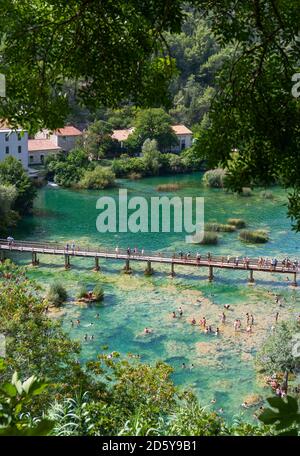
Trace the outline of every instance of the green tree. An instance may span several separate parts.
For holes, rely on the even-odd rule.
[[[0,267],[0,285],[1,289],[0,300],[0,333],[6,335],[6,370],[0,373],[0,380],[7,381],[15,371],[22,372],[22,376],[27,377],[32,375],[45,378],[49,385],[48,397],[52,395],[54,390],[57,394],[79,385],[87,385],[86,376],[76,362],[79,351],[79,344],[71,341],[63,331],[60,322],[52,320],[45,313],[45,305],[35,284],[29,281],[22,270],[7,262]],[[72,386],[69,381],[73,377]]]
[[[138,110],[134,122],[134,130],[126,142],[129,149],[140,150],[144,142],[148,139],[157,141],[157,146],[160,151],[168,151],[172,146],[177,144],[177,138],[171,127],[172,121],[171,117],[161,108],[152,108],[154,109]]]
[[[105,168],[100,166],[96,166],[93,170],[87,170],[81,179],[78,184],[78,188],[87,189],[102,189],[115,186],[115,175],[110,168]]]
[[[269,336],[258,353],[256,359],[258,368],[262,371],[270,375],[274,373],[280,373],[284,374],[284,379],[286,390],[288,387],[289,374],[294,373],[300,366],[300,357],[295,355],[295,345],[297,341],[295,338],[299,331],[299,325],[296,323],[283,322],[276,326],[275,333]]]
[[[155,175],[159,174],[159,171],[161,164],[160,162],[161,154],[158,150],[158,145],[156,140],[154,139],[146,139],[142,147],[142,159],[143,161],[148,174],[151,175]]]
[[[299,69],[299,28],[300,12],[298,0],[285,1],[275,0],[247,0],[233,4],[230,0],[215,2],[208,0],[202,0],[198,2],[203,14],[209,21],[218,43],[223,48],[234,43],[234,52],[231,59],[225,63],[217,80],[217,93],[211,106],[209,127],[200,133],[197,143],[199,151],[208,161],[209,167],[217,167],[220,162],[222,167],[228,167],[228,185],[235,191],[241,191],[242,187],[257,183],[266,185],[278,181],[288,188],[294,188],[290,193],[288,213],[292,219],[295,229],[300,230],[300,207],[299,203],[300,185],[300,163],[299,159],[300,141],[299,127],[300,123],[300,109],[299,100],[292,95],[292,77]],[[238,149],[238,155],[235,160],[231,159],[232,149]]]
[[[12,208],[19,212],[20,214],[24,214],[28,212],[32,209],[34,199],[36,195],[36,189],[35,187],[29,178],[21,163],[15,158],[9,155],[4,161],[0,163],[0,184],[5,185],[14,186],[17,193],[13,203]]]
[[[78,148],[73,150],[68,154],[60,154],[55,157],[49,157],[46,162],[47,174],[48,179],[54,179],[54,182],[64,187],[70,187],[76,184],[81,178],[85,170],[89,168],[91,165],[85,152],[82,149]]]
[[[15,225],[18,219],[18,214],[14,211],[12,209],[17,196],[17,192],[15,186],[9,185],[8,186],[4,185],[0,185],[0,230],[6,232],[8,228]]]
[[[87,130],[84,135],[83,144],[84,149],[88,157],[89,157],[93,160],[98,160],[105,157],[106,153],[113,148],[116,143],[116,141],[112,139],[113,130],[111,125],[105,121],[99,120],[91,124]]]
[[[105,2],[80,0],[71,0],[67,2],[54,2],[50,0],[18,0],[12,3],[6,0],[1,1],[2,18],[0,26],[1,58],[0,72],[6,74],[7,86],[7,100],[0,100],[0,116],[29,129],[38,129],[43,125],[53,129],[61,127],[69,110],[69,104],[63,88],[66,81],[74,81],[76,97],[92,108],[98,108],[101,104],[115,106],[126,98],[135,100],[138,105],[160,105],[168,102],[167,89],[169,81],[174,71],[174,66],[166,51],[166,43],[163,35],[164,31],[179,31],[183,14],[180,0],[165,3],[158,0],[150,0],[146,2],[117,0]],[[22,36],[22,50],[20,46],[20,36]]]

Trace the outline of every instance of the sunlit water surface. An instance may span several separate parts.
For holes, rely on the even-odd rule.
[[[209,405],[214,410],[224,409],[224,416],[231,419],[234,414],[244,413],[250,419],[256,408],[245,411],[240,406],[247,396],[258,395],[266,396],[269,392],[254,371],[254,357],[258,346],[271,330],[276,312],[280,310],[280,318],[289,319],[296,318],[300,309],[298,292],[289,285],[285,275],[255,274],[255,286],[247,285],[247,272],[215,271],[215,282],[209,283],[207,279],[207,269],[178,268],[176,278],[169,277],[169,267],[154,264],[156,274],[151,277],[144,277],[144,264],[133,263],[133,276],[124,275],[120,271],[124,264],[114,261],[101,261],[101,272],[94,272],[92,259],[71,259],[72,270],[64,271],[63,257],[40,257],[41,264],[39,268],[29,268],[30,275],[45,288],[54,280],[60,280],[68,290],[71,301],[65,305],[62,317],[64,326],[71,337],[82,342],[82,360],[93,359],[108,344],[109,351],[140,354],[143,361],[153,363],[157,360],[167,361],[174,369],[173,378],[176,384],[193,389],[203,405]],[[180,182],[181,188],[173,194],[179,196],[201,196],[205,198],[205,221],[225,222],[229,218],[244,218],[250,228],[267,229],[270,233],[270,242],[265,245],[247,245],[240,242],[237,233],[221,233],[218,246],[206,247],[185,244],[185,234],[166,233],[99,233],[96,229],[96,219],[99,212],[96,208],[96,200],[103,195],[118,198],[118,188],[107,191],[74,191],[48,187],[39,190],[34,216],[26,218],[13,234],[16,239],[44,240],[95,245],[108,248],[123,247],[136,247],[154,251],[171,251],[212,252],[220,255],[259,256],[298,256],[299,250],[298,236],[291,231],[285,208],[286,197],[283,191],[277,188],[272,189],[275,198],[271,200],[262,198],[258,190],[250,197],[239,197],[220,190],[204,189],[199,175],[144,179],[140,181],[120,181],[120,187],[128,189],[128,196],[144,196],[149,200],[150,196],[171,195],[156,190],[157,185],[175,182]],[[106,292],[103,304],[96,306],[77,305],[73,301],[81,285],[85,284],[91,289],[99,282]],[[254,332],[251,336],[244,332],[234,335],[233,320],[240,318],[245,329],[245,312],[253,313],[255,320]],[[220,326],[221,336],[204,334],[198,325],[194,328],[189,322],[194,316],[198,322],[203,315],[214,328]],[[227,312],[227,322],[224,327],[219,320],[225,304],[230,304],[231,310]],[[286,299],[284,307],[279,309],[273,294],[278,293]],[[171,315],[180,305],[185,313],[182,318],[173,319]],[[145,327],[153,328],[153,334],[145,336],[143,332]],[[94,335],[94,341],[84,341],[85,334]],[[18,258],[19,263],[28,263],[28,257]],[[80,326],[70,324],[76,319],[80,319]],[[216,404],[210,404],[211,399],[216,399]]]

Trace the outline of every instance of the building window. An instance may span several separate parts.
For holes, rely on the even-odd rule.
[[[44,155],[40,155],[40,163],[43,164],[44,164]]]
[[[30,155],[29,158],[30,163],[33,163],[34,159],[33,155]]]
[[[10,147],[6,146],[6,154],[9,154],[9,148]]]
[[[22,147],[20,146],[18,146],[18,153],[21,154],[22,152]]]
[[[181,150],[183,150],[187,147],[186,146],[185,140],[182,140],[181,143]]]
[[[9,135],[7,132],[5,136],[5,141],[8,142],[9,140]]]

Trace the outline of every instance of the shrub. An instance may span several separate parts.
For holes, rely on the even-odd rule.
[[[49,303],[50,304],[56,307],[60,307],[67,299],[67,293],[64,287],[59,283],[53,283],[52,285],[51,283],[49,290],[47,294],[47,299]]]
[[[252,192],[251,188],[247,187],[243,187],[242,189],[241,196],[248,197],[252,196]]]
[[[214,232],[206,231],[205,230],[203,239],[200,243],[200,244],[205,245],[215,245],[217,244],[219,239],[217,234]]]
[[[78,186],[79,188],[88,189],[104,189],[115,185],[115,175],[110,168],[104,168],[100,166],[96,166],[95,170],[85,171],[85,172],[81,180],[79,181]]]
[[[267,190],[260,192],[260,197],[266,199],[270,199],[270,200],[274,199],[274,196],[272,192]]]
[[[93,293],[94,298],[98,301],[102,301],[104,297],[104,292],[101,286],[100,285],[96,285],[94,288]]]
[[[225,170],[221,168],[217,168],[217,169],[210,170],[205,173],[203,177],[203,181],[205,185],[211,188],[223,188],[224,186],[224,181],[226,176],[226,172]]]
[[[242,232],[241,230],[239,237],[242,241],[250,243],[264,243],[268,242],[269,238],[268,234],[266,231],[262,230],[256,230],[252,231],[248,230],[243,230]]]
[[[146,175],[146,171],[145,164],[142,158],[136,157],[130,158],[127,156],[123,155],[122,158],[113,160],[111,168],[116,177],[120,178],[129,176],[132,173],[136,173],[141,175],[142,177]]]
[[[235,226],[237,230],[238,229],[244,228],[246,227],[246,223],[244,219],[235,218],[231,218],[227,220],[227,224]]]
[[[234,225],[230,224],[209,223],[208,223],[206,224],[205,225],[205,230],[209,232],[232,232],[236,230],[236,228]]]
[[[173,183],[168,184],[162,184],[157,186],[156,189],[158,191],[164,191],[169,192],[178,190],[183,187],[182,186],[182,185],[178,183]]]

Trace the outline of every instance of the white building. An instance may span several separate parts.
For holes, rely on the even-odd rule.
[[[21,162],[24,168],[27,169],[28,167],[28,132],[21,129],[11,129],[9,125],[4,122],[0,122],[0,161],[2,161],[7,157],[12,156]]]
[[[193,136],[193,132],[184,125],[173,125],[172,128],[176,136],[178,141],[178,145],[176,145],[171,148],[171,152],[179,153],[180,152],[192,146]]]
[[[193,136],[192,131],[188,129],[185,125],[173,125],[172,128],[178,140],[178,144],[171,147],[167,152],[178,153],[192,146]],[[130,128],[128,129],[118,130],[114,130],[113,133],[112,138],[117,140],[120,144],[121,148],[125,147],[124,143],[132,133],[134,130],[134,128]]]
[[[44,164],[47,157],[51,156],[56,155],[62,152],[62,149],[49,139],[28,139],[28,153],[29,165]]]

